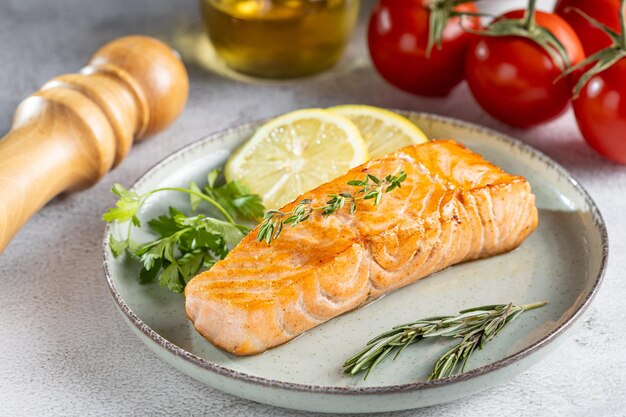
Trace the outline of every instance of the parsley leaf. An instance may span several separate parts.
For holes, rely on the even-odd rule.
[[[190,204],[192,211],[196,211],[203,200],[196,194],[190,194]],[[194,191],[201,194],[202,190],[199,188],[195,182],[191,182],[189,188]]]
[[[140,273],[139,278],[139,283],[145,284],[154,281],[157,276],[158,272],[160,271],[162,262],[160,258],[159,258],[154,261],[153,266],[149,269],[143,267]]]
[[[200,270],[203,265],[205,256],[208,256],[200,250],[195,251],[186,253],[179,260],[179,270],[182,276],[186,283]]]
[[[180,230],[181,230],[182,226],[174,220],[176,215],[184,216],[184,214],[178,210],[174,208],[170,207],[169,210],[170,215],[162,215],[156,218],[151,219],[148,223],[150,229],[157,233],[159,236],[164,237],[170,236]]]
[[[116,203],[115,207],[108,209],[101,219],[107,222],[112,222],[114,221],[119,222],[132,221],[134,226],[140,227],[141,223],[136,215],[143,202],[141,196],[133,192],[127,190],[122,186],[116,182],[110,191],[120,197]]]
[[[118,240],[111,236],[109,242],[112,253],[117,257],[118,256],[125,252],[129,245],[128,240]]]
[[[176,263],[172,263],[163,270],[159,277],[159,285],[162,287],[166,287],[173,292],[179,293],[183,292],[184,286],[180,279],[179,274],[178,267]]]
[[[165,238],[151,242],[140,247],[134,254],[136,256],[141,260],[145,269],[149,270],[153,269],[157,260],[162,261],[163,259],[171,261],[172,257],[167,255],[171,252],[171,247],[172,243],[170,238]]]
[[[239,226],[203,215],[188,217],[171,207],[168,215],[163,215],[149,222],[150,227],[162,237],[141,247],[134,253],[144,265],[138,280],[143,283],[153,281],[158,275],[160,285],[166,287],[175,292],[182,292],[186,283],[204,267],[210,267],[218,260],[222,259],[227,255],[229,248],[237,244],[245,235]]]
[[[251,194],[249,188],[239,180],[234,180],[226,183],[220,186],[215,186],[216,180],[220,174],[220,170],[214,170],[209,173],[207,180],[207,185],[205,188],[205,193],[217,201],[230,212],[234,213],[239,217],[250,219],[255,219],[262,218],[265,210],[260,196],[256,194]],[[194,199],[191,202],[193,208]]]

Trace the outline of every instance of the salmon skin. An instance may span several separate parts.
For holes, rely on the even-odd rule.
[[[270,244],[257,241],[258,227],[249,233],[225,258],[191,280],[185,288],[187,314],[199,333],[216,346],[236,355],[256,354],[291,340],[305,331],[364,304],[373,299],[454,264],[507,252],[517,247],[537,227],[537,211],[529,183],[523,177],[511,175],[452,140],[440,140],[407,147],[387,156],[369,161],[338,178],[306,193],[281,209],[288,212],[302,199],[310,199],[314,206],[324,205],[330,194],[356,191],[346,182],[362,178],[368,173],[381,177],[403,170],[408,175],[401,187],[385,194],[377,207],[369,200],[360,200],[356,213],[350,214],[347,209],[328,216],[316,212],[310,219],[293,227],[286,225],[280,236]]]

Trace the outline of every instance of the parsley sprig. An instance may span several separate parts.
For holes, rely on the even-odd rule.
[[[187,282],[203,268],[210,268],[216,261],[224,258],[232,247],[236,245],[250,230],[248,226],[238,223],[238,220],[252,220],[260,218],[263,214],[264,208],[260,196],[250,193],[247,187],[238,181],[231,181],[217,187],[216,182],[220,175],[220,170],[214,170],[207,175],[207,185],[202,189],[192,181],[189,188],[167,187],[152,190],[144,194],[140,194],[127,190],[119,184],[115,184],[111,191],[119,197],[114,207],[110,208],[103,216],[103,220],[110,223],[128,223],[127,238],[119,240],[111,236],[110,247],[114,257],[126,252],[143,264],[138,280],[143,283],[151,282],[158,278],[159,285],[178,293],[182,292]],[[131,239],[131,231],[133,227],[142,227],[137,214],[149,197],[157,192],[171,191],[188,193],[191,210],[195,213],[203,203],[207,203],[222,216],[224,220],[201,214],[189,216],[170,206],[169,213],[148,221],[148,227],[159,237],[152,241],[140,244]]]
[[[391,174],[382,179],[368,173],[363,180],[351,180],[346,183],[354,187],[359,187],[357,191],[353,193],[344,192],[336,194],[329,194],[325,205],[319,206],[313,206],[311,199],[304,199],[298,202],[292,211],[284,212],[277,210],[268,210],[265,214],[257,235],[257,240],[269,244],[280,235],[285,225],[294,226],[307,220],[316,211],[320,211],[322,215],[327,216],[338,212],[345,207],[349,206],[349,213],[353,214],[357,209],[357,200],[373,200],[373,205],[377,206],[381,201],[384,193],[388,193],[396,188],[400,188],[402,183],[407,177],[406,173],[400,171],[396,174]]]

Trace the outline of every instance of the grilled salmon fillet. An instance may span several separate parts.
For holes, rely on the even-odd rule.
[[[351,215],[346,209],[326,217],[317,212],[308,220],[293,227],[287,225],[279,237],[270,244],[256,241],[258,227],[246,236],[225,258],[191,280],[185,288],[187,314],[199,333],[215,345],[235,355],[255,354],[289,341],[303,332],[366,303],[375,298],[457,263],[495,255],[515,249],[537,227],[537,211],[529,183],[523,177],[511,175],[454,141],[443,140],[407,147],[387,156],[369,161],[338,178],[306,193],[281,209],[289,212],[297,202],[305,198],[312,200],[314,206],[324,205],[330,193],[354,192],[355,188],[346,184],[349,180],[362,179],[367,172],[380,177],[402,170],[408,175],[401,188],[385,194],[378,207],[365,200],[358,201],[358,210]]]

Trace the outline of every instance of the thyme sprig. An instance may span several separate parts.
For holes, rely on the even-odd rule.
[[[329,199],[323,206],[314,206],[311,199],[303,199],[296,204],[292,211],[286,212],[278,210],[268,210],[264,216],[257,235],[257,240],[269,244],[280,235],[285,225],[294,226],[309,219],[315,211],[320,211],[322,215],[327,216],[338,212],[345,207],[349,207],[349,213],[353,214],[357,209],[357,201],[362,200],[373,200],[373,205],[377,206],[381,201],[384,194],[401,187],[402,182],[408,177],[404,171],[400,171],[396,174],[391,174],[381,179],[371,174],[366,174],[363,180],[352,180],[347,182],[348,186],[359,187],[355,193],[344,192],[328,195]]]
[[[343,366],[345,372],[353,376],[360,372],[365,372],[364,380],[374,368],[395,350],[394,360],[410,345],[426,338],[441,337],[462,339],[460,343],[450,349],[441,356],[435,364],[429,380],[447,378],[458,372],[464,372],[469,359],[476,349],[482,349],[486,343],[494,338],[504,327],[512,322],[524,312],[545,306],[547,301],[522,305],[506,304],[490,305],[461,310],[457,316],[442,316],[425,318],[406,324],[397,326],[369,341],[364,349],[346,361]]]

